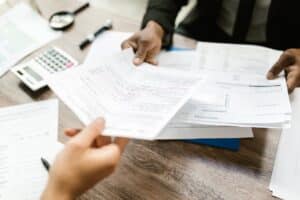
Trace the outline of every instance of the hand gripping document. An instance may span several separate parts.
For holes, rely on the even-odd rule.
[[[198,125],[197,124],[177,123],[179,115],[177,113],[176,115],[167,126],[159,135],[156,139],[178,139],[211,138],[243,138],[254,137],[250,128],[233,127]],[[109,31],[105,33],[92,44],[91,49],[84,62],[83,66],[90,66],[101,65],[103,59],[99,58],[105,58],[117,53],[120,52],[121,43],[126,39],[130,37],[133,33]],[[202,74],[194,70],[193,63],[195,60],[196,51],[190,50],[186,51],[182,50],[180,51],[175,51],[161,52],[158,56],[159,65],[158,68],[164,68],[171,71],[176,70],[180,70],[180,73],[184,73],[188,72],[200,75]],[[226,110],[226,92],[219,94],[214,91],[205,90],[205,94],[203,85],[201,83],[203,90],[199,93],[192,96],[197,101],[189,100],[188,103],[194,105],[202,109],[209,109],[217,112]]]
[[[142,67],[137,67],[132,64],[133,53],[131,49],[119,53],[108,59],[103,59],[102,63],[95,66],[83,66],[72,69],[65,73],[63,72],[49,78],[48,83],[50,87],[77,115],[86,125],[96,118],[100,116],[104,117],[106,121],[106,128],[103,133],[108,136],[116,136],[152,140],[157,138],[162,130],[183,105],[189,100],[194,90],[200,82],[199,78],[188,73],[184,73],[177,71],[171,71],[163,68],[159,68],[149,65],[145,65]]]

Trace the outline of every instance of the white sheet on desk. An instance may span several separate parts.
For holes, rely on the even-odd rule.
[[[194,138],[239,138],[252,137],[253,135],[251,129],[247,129],[227,127],[212,127],[208,128],[208,126],[203,127],[199,126],[190,127],[190,124],[183,127],[178,124],[174,126],[170,125],[169,129],[165,129],[162,133],[164,135],[163,138],[176,139],[189,137]],[[92,45],[91,49],[83,65],[86,66],[92,66],[101,65],[103,58],[104,58],[120,51],[121,47],[121,43],[132,35],[133,33],[109,31],[100,36]],[[175,69],[179,70],[190,71],[192,66],[192,62],[194,61],[195,51],[175,51],[167,52],[163,51],[158,55],[159,66],[164,68]],[[224,102],[221,101],[225,98],[225,93],[221,96],[217,94],[212,93],[208,93],[205,96],[201,95],[196,99],[204,105],[210,106],[209,105],[213,104],[214,108],[220,109],[220,107],[224,108]],[[79,115],[84,115],[77,108]],[[214,104],[220,104],[217,106]]]
[[[292,127],[289,129],[283,130],[280,140],[278,148],[274,166],[271,180],[269,189],[273,191],[273,195],[283,199],[292,200],[298,200],[300,196],[300,126],[299,122],[300,116],[300,90],[297,88],[291,96],[293,112],[292,116],[293,118],[292,123]]]
[[[20,3],[0,17],[0,77],[6,72],[16,63],[27,55],[51,41],[58,38],[61,34],[50,29],[48,22],[36,13],[28,4],[24,3]]]
[[[247,124],[256,125],[261,127],[262,124],[284,124],[289,122],[291,110],[289,104],[285,80],[282,78],[277,80],[278,86],[270,87],[256,87],[235,85],[234,83],[226,85],[222,83],[213,82],[209,81],[205,81],[206,84],[201,86],[197,91],[197,96],[194,95],[190,101],[182,108],[176,116],[175,122],[184,123],[207,124],[207,122],[214,125],[225,125],[234,124],[242,126],[247,126]],[[203,99],[208,94],[211,98],[215,98],[215,101],[210,100],[211,104],[202,103],[206,101],[201,100],[201,95]],[[212,91],[216,96],[210,95]]]
[[[266,80],[266,73],[270,66],[276,62],[281,52],[266,48],[256,46],[207,43],[200,42],[197,47],[196,58],[196,62],[193,63],[190,71],[198,75],[203,78],[206,84],[201,85],[190,101],[185,105],[175,117],[174,122],[179,123],[191,123],[198,124],[249,127],[282,128],[286,128],[290,126],[290,117],[291,111],[285,78],[281,77],[275,80]],[[210,104],[204,104],[203,101],[209,95]],[[177,60],[173,60],[175,67]]]
[[[253,45],[248,45],[226,44],[219,43],[199,42],[197,45],[196,61],[194,63],[193,67],[195,71],[201,71],[206,70],[214,72],[235,72],[239,74],[244,74],[259,75],[265,77],[268,71],[275,63],[280,57],[281,51],[275,50],[269,48]]]
[[[121,51],[121,46],[122,42],[129,38],[133,33],[127,32],[107,31],[101,35],[94,41],[88,54],[83,64],[85,66],[96,66],[102,63],[102,59],[110,56]]]
[[[174,124],[171,122],[161,133],[157,139],[163,140],[166,139],[175,139],[173,140],[182,139],[211,139],[232,138],[251,138],[253,137],[253,133],[251,128],[228,127],[224,126],[204,126],[206,125],[200,126],[201,125],[177,124],[179,123]]]
[[[108,59],[103,59],[102,62],[95,67],[90,66],[84,66],[71,70],[57,74],[48,80],[48,85],[77,115],[85,124],[89,123],[100,115],[106,119],[106,128],[103,134],[110,136],[118,136],[142,139],[155,139],[170,120],[187,101],[191,96],[194,89],[197,85],[199,81],[198,77],[177,71],[169,70],[148,65],[141,67],[137,67],[132,64],[132,60],[134,56],[132,50],[130,49],[119,53]]]
[[[107,31],[100,36],[94,41],[88,54],[83,64],[85,66],[93,66],[101,64],[103,58],[105,58],[117,53],[121,50],[121,43],[134,34],[130,32]],[[162,51],[157,57],[159,62],[159,66],[164,66],[162,67],[182,70],[190,71],[195,55],[195,51],[189,50],[191,51]]]
[[[0,108],[0,125],[1,129],[0,138],[0,198],[2,200],[10,199],[11,200],[16,200],[39,199],[42,191],[46,183],[48,175],[45,171],[41,164],[40,157],[44,156],[49,159],[57,152],[56,143],[58,124],[58,100],[51,100],[42,102],[22,105],[5,108]]]

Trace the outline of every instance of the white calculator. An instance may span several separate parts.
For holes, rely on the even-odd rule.
[[[51,47],[42,53],[38,56],[28,62],[24,64],[19,65],[15,67],[11,70],[17,77],[21,79],[24,84],[29,87],[32,91],[36,91],[48,85],[46,84],[44,79],[47,75],[66,70],[66,69],[74,67],[78,65],[78,62],[69,55],[62,50],[56,47]]]

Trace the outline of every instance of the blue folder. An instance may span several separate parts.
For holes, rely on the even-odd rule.
[[[240,139],[195,139],[191,140],[184,140],[185,142],[197,144],[201,144],[210,146],[219,148],[228,149],[234,151],[238,151],[240,147]]]
[[[240,147],[240,139],[236,139],[235,138],[231,139],[200,139],[186,140],[182,140],[189,143],[200,144],[206,145],[214,147],[228,149],[234,151],[238,151]],[[170,49],[172,50],[170,51],[180,51],[189,50],[191,49],[187,49],[174,47]]]

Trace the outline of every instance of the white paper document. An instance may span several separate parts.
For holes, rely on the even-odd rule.
[[[223,127],[203,126],[186,124],[175,124],[171,122],[161,133],[157,139],[175,139],[198,138],[238,138],[253,137],[251,129],[244,129],[236,127]],[[112,55],[121,51],[121,43],[126,39],[130,37],[133,33],[109,31],[99,37],[92,45],[91,49],[84,62],[83,66],[91,67],[92,66],[96,67],[102,64],[103,60]],[[158,55],[159,67],[168,69],[169,70],[177,69],[186,72],[192,70],[192,64],[194,61],[195,51],[176,51],[162,52]],[[220,97],[224,99],[226,94],[220,95],[211,93],[204,96],[201,95],[201,100],[203,104],[208,106],[212,104],[218,109],[224,107],[224,103]],[[76,113],[80,119],[86,118],[84,112],[80,112],[81,108],[77,108],[73,104],[73,111],[77,110]],[[55,84],[57,87],[61,87],[59,85]],[[67,100],[67,97],[62,100]],[[57,90],[64,90],[62,88]]]
[[[199,42],[197,46],[197,56],[193,66],[195,71],[200,71],[206,70],[214,72],[234,72],[238,74],[243,74],[260,75],[265,77],[267,73],[271,66],[273,66],[280,56],[282,52],[264,47],[253,45],[247,45],[227,44],[217,43]]]
[[[266,80],[267,71],[279,58],[280,52],[266,48],[254,46],[242,45],[236,45],[209,43],[202,43],[198,43],[196,61],[191,68],[191,72],[198,75],[203,78],[205,84],[202,84],[192,98],[180,111],[176,116],[174,120],[175,123],[188,123],[204,125],[216,125],[246,127],[283,128],[290,127],[291,111],[285,78],[282,76],[275,80]]]
[[[274,196],[284,199],[289,200],[298,200],[300,197],[300,126],[299,122],[300,116],[300,90],[297,88],[291,96],[292,105],[293,111],[293,115],[292,126],[290,129],[286,129],[282,132],[278,148],[277,153],[270,184],[270,190],[272,190]]]
[[[132,60],[134,56],[132,50],[128,49],[115,55],[107,60],[103,59],[96,67],[86,66],[82,66],[75,69],[60,73],[53,76],[48,81],[49,86],[77,115],[85,124],[89,123],[93,120],[100,116],[106,118],[106,128],[103,134],[111,136],[118,136],[151,140],[156,139],[161,131],[178,111],[188,100],[191,96],[193,91],[197,86],[199,82],[199,78],[187,73],[183,74],[178,71],[171,71],[163,68],[159,68],[149,65],[145,65],[142,67],[137,67],[132,64]]]
[[[121,51],[121,46],[122,42],[129,38],[134,33],[126,32],[107,31],[99,36],[93,43],[89,52],[83,64],[85,66],[93,66],[97,65],[103,61],[101,60],[106,58]]]
[[[85,60],[83,65],[87,66],[91,66],[98,65],[103,59],[121,51],[121,45],[123,41],[124,41],[135,33],[125,32],[107,31],[98,37],[93,43],[91,47],[90,51]],[[194,50],[184,50],[180,51],[162,51],[157,57],[158,63],[159,61],[159,66],[166,68],[190,71],[193,63],[194,62],[195,52]]]
[[[227,139],[236,138],[250,138],[254,137],[253,133],[251,128],[230,127],[222,126],[208,126],[202,125],[184,124],[174,123],[171,121],[168,125],[159,135],[156,139],[163,140],[168,140],[173,139],[171,140],[193,139],[220,139],[229,138]]]
[[[46,44],[51,41],[58,38],[61,34],[60,32],[56,32],[50,29],[47,21],[40,16],[28,5],[24,3],[20,3],[0,17],[0,76],[1,76],[10,69],[9,68],[15,64],[21,59],[30,53]]]
[[[0,125],[1,129],[0,138],[0,200],[24,200],[39,199],[40,195],[44,188],[46,183],[48,174],[42,165],[40,159],[42,156],[52,161],[54,156],[58,150],[57,140],[58,120],[58,100],[50,100],[47,101],[16,106],[0,109]]]

